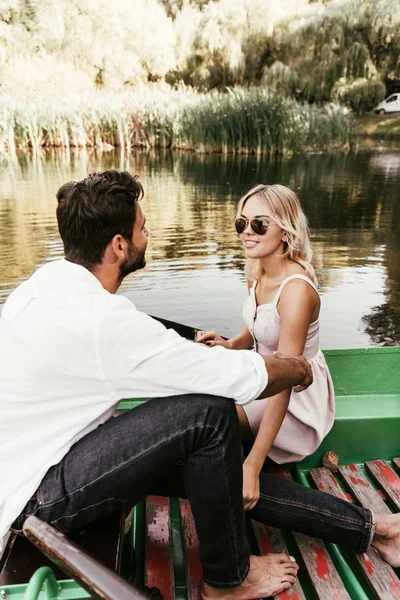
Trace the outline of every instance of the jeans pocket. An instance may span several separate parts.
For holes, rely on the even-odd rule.
[[[57,464],[49,469],[43,479],[37,491],[38,501],[40,508],[51,506],[63,500],[68,495],[65,489],[63,475],[60,464]]]

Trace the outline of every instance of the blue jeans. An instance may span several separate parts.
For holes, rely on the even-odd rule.
[[[232,400],[208,395],[183,395],[167,398],[153,399],[133,410],[112,418],[75,444],[60,463],[50,468],[37,490],[11,528],[20,533],[26,516],[35,515],[64,531],[78,529],[123,507],[132,505],[144,494],[174,495],[188,498],[191,503],[199,540],[204,580],[214,587],[233,587],[239,585],[247,575],[249,567],[249,549],[245,534],[245,516],[242,499],[242,455],[237,414]],[[373,524],[371,512],[322,492],[306,488],[291,481],[261,473],[261,495],[258,504],[249,514],[254,519],[276,527],[286,528],[346,545],[362,552],[369,546]]]

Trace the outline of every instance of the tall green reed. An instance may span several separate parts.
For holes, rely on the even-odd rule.
[[[200,93],[190,88],[173,89],[148,86],[131,92],[83,94],[43,100],[37,99],[17,99],[11,96],[2,96],[0,104],[0,150],[12,152],[29,147],[35,150],[44,147],[98,147],[117,146],[129,149],[135,147],[188,149],[200,152],[244,153],[269,154],[273,153],[286,154],[313,151],[329,151],[349,144],[352,120],[343,108],[334,104],[316,106],[301,103],[262,88],[231,88],[221,92]]]

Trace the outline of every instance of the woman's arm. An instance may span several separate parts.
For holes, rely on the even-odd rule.
[[[246,326],[243,326],[239,332],[228,340],[225,340],[214,331],[206,332],[199,332],[195,341],[201,343],[205,343],[211,347],[217,345],[225,346],[225,348],[239,350],[248,348],[253,345],[253,338],[250,332]],[[248,280],[247,285],[249,293],[253,284],[254,283]]]
[[[204,343],[210,347],[219,345],[229,349],[233,349],[237,350],[249,348],[253,343],[253,339],[251,334],[245,325],[240,331],[240,332],[228,340],[225,340],[214,331],[204,332],[198,332],[195,342],[200,343]]]
[[[288,356],[301,355],[303,352],[309,326],[318,310],[319,304],[319,298],[311,286],[303,280],[296,279],[287,283],[283,289],[279,304],[279,310],[281,321],[280,337],[278,347],[278,351]],[[257,436],[250,452],[243,465],[243,486],[244,506],[246,510],[253,508],[259,499],[259,474],[267,456],[286,414],[290,399],[291,389],[287,389],[269,398],[262,418]]]

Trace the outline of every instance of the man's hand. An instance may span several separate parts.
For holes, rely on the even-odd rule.
[[[276,352],[273,357],[269,356],[263,357],[268,374],[268,383],[266,388],[258,398],[262,398],[274,396],[285,389],[293,389],[297,392],[305,390],[312,384],[313,380],[311,365],[305,360],[303,356],[286,356],[279,352]]]
[[[243,502],[245,511],[250,510],[257,504],[260,494],[260,490],[259,471],[252,465],[246,464],[246,460],[243,464]]]
[[[293,388],[295,392],[299,392],[304,390],[308,388],[313,382],[313,377],[312,368],[309,362],[302,356],[289,357],[284,355],[280,352],[275,352],[273,357],[280,359],[291,359],[297,361],[303,367],[304,371],[304,377],[298,385]]]

